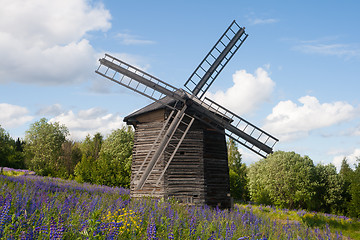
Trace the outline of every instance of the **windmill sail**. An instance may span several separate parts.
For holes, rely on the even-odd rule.
[[[252,124],[229,110],[223,107],[211,100],[206,98],[202,101],[196,101],[192,106],[199,113],[195,117],[200,120],[212,126],[219,131],[223,131],[225,128],[225,135],[232,138],[239,143],[261,156],[264,157],[273,152],[272,150],[274,146],[278,141],[278,139]],[[207,121],[204,121],[204,115],[211,119],[211,122]]]
[[[205,93],[222,70],[228,62],[240,47],[247,37],[249,35],[245,33],[245,28],[241,28],[234,20],[225,32],[206,56],[200,64],[191,75],[184,85],[191,92],[200,99],[202,98]]]
[[[170,97],[178,101],[184,101],[184,100],[180,93],[179,89],[141,70],[110,55],[106,54],[105,53],[105,57],[99,60],[100,64],[98,68],[95,72],[102,76],[107,78],[112,81],[130,89],[153,100],[158,102],[164,104],[161,100],[166,96]]]

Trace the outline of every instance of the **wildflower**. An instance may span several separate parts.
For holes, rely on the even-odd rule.
[[[10,216],[8,214],[11,206],[11,202],[12,198],[11,194],[8,194],[4,201],[5,203],[0,214],[0,237],[2,234],[2,232],[4,228],[5,223],[7,222]]]
[[[156,234],[156,226],[154,222],[148,224],[147,233],[148,240],[155,239],[157,239]]]

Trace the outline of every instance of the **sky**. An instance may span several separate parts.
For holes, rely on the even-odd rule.
[[[106,136],[113,130],[124,126],[122,118],[152,101],[104,78],[95,73],[99,59],[107,53],[138,67],[162,80],[180,88],[234,19],[250,35],[207,92],[208,97],[276,137],[280,140],[273,150],[290,151],[309,156],[316,164],[332,164],[339,167],[344,156],[352,166],[360,155],[360,34],[358,27],[360,20],[360,1],[355,1],[202,1],[177,1],[51,0],[0,0],[0,125],[14,138],[25,138],[25,133],[33,123],[44,117],[50,122],[58,122],[66,126],[70,133],[69,139],[79,141],[98,132]],[[239,146],[244,162],[250,164],[261,158]]]

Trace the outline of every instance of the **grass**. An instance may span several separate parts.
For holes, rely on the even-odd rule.
[[[242,240],[277,239],[352,239],[339,232],[349,228],[349,232],[355,232],[351,228],[358,227],[359,221],[342,219],[338,216],[332,217],[315,213],[301,212],[282,210],[271,207],[244,205],[236,204],[233,210],[212,209],[208,207],[184,206],[173,200],[167,201],[145,198],[138,200],[131,200],[127,189],[85,184],[60,179],[40,177],[31,175],[11,176],[1,175],[0,180],[0,239],[208,239],[238,239]],[[353,239],[359,239],[355,235],[351,235]]]
[[[252,207],[255,213],[259,215],[268,217],[274,221],[283,222],[287,221],[292,222],[297,222],[302,223],[307,226],[311,228],[318,228],[322,229],[329,228],[333,232],[342,232],[343,235],[351,238],[352,239],[360,239],[360,221],[357,219],[352,219],[345,216],[340,216],[336,215],[317,212],[308,212],[304,210],[295,210],[281,209],[270,206],[259,206],[253,205]],[[245,205],[241,205],[244,207]]]
[[[1,167],[0,170],[0,175],[10,176],[14,176],[29,175],[35,175],[35,172],[27,170],[14,169],[5,167]]]

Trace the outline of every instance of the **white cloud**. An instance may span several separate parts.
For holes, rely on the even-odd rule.
[[[325,103],[321,104],[316,97],[310,96],[306,96],[299,98],[300,106],[290,100],[279,102],[273,109],[271,114],[267,116],[265,124],[263,128],[279,137],[281,141],[289,140],[305,136],[312,130],[333,125],[336,124],[347,121],[355,117],[357,110],[351,105],[345,102],[340,101],[331,103]]]
[[[5,128],[5,129],[18,127],[32,120],[33,116],[28,115],[29,111],[24,107],[18,106],[5,103],[0,103],[0,123],[1,127]]]
[[[75,140],[83,140],[88,134],[93,135],[99,132],[105,136],[111,133],[111,131],[120,128],[124,125],[123,118],[118,115],[113,114],[109,114],[106,110],[98,108],[89,108],[91,109],[81,110],[76,113],[70,110],[70,111],[61,114],[49,120],[49,122],[58,122],[65,125],[69,130],[71,138]]]
[[[259,18],[252,18],[254,19],[249,19],[250,24],[254,25],[265,24],[269,24],[278,22],[279,20],[272,18],[263,19]]]
[[[13,81],[28,83],[53,84],[62,84],[82,80],[91,73],[96,62],[95,51],[84,35],[90,32],[100,30],[104,31],[108,30],[111,26],[109,21],[111,17],[109,11],[100,3],[91,5],[90,1],[82,0],[55,0],[51,1],[41,0],[28,1],[16,0],[2,0],[0,11],[0,51],[2,54],[0,61],[0,81],[6,82]]]
[[[220,90],[213,94],[209,92],[206,96],[210,98],[219,104],[240,115],[254,111],[258,106],[264,102],[269,101],[274,88],[275,84],[269,76],[266,70],[262,68],[258,68],[254,75],[246,72],[245,70],[236,71],[233,75],[233,81],[234,85],[225,91]]]
[[[44,107],[39,110],[38,110],[36,114],[42,116],[53,116],[61,114],[63,111],[62,106],[59,104],[52,104],[54,105]]]
[[[137,36],[125,33],[118,33],[117,36],[117,38],[119,38],[121,43],[125,45],[147,45],[156,43],[154,41],[141,39]]]
[[[312,54],[318,54],[330,56],[347,57],[347,58],[354,57],[359,57],[360,55],[360,49],[356,47],[348,45],[349,44],[330,44],[318,43],[314,43],[312,44],[301,44],[294,47],[294,49],[305,53]]]
[[[338,171],[340,171],[341,167],[342,160],[345,158],[346,158],[349,165],[349,166],[353,168],[354,166],[354,164],[359,164],[359,162],[357,162],[357,158],[360,158],[360,149],[358,148],[356,149],[354,149],[352,153],[344,154],[335,156],[332,163],[336,166]]]

